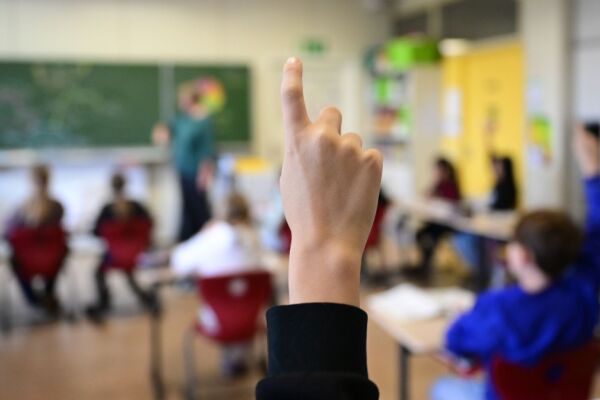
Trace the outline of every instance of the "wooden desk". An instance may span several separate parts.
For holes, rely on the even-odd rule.
[[[478,258],[478,274],[477,289],[481,291],[487,288],[490,280],[490,276],[494,260],[488,256],[489,250],[499,242],[504,243],[510,241],[518,216],[516,212],[492,212],[477,214],[470,216],[461,215],[451,204],[442,201],[422,199],[399,204],[400,209],[404,209],[408,213],[418,219],[446,226],[456,231],[471,234],[477,238]]]
[[[415,354],[420,355],[435,354],[443,349],[445,332],[450,320],[446,317],[441,317],[425,320],[402,322],[397,321],[369,309],[369,317],[397,342],[398,348],[399,374],[399,383],[398,398],[401,400],[409,400],[409,386],[410,382],[409,367],[410,355]]]
[[[516,213],[511,211],[505,212],[490,212],[474,214],[473,216],[466,216],[459,213],[456,208],[446,202],[435,200],[420,199],[398,204],[398,208],[406,210],[405,211],[418,219],[441,224],[462,232],[470,233],[499,241],[509,241],[518,217]]]

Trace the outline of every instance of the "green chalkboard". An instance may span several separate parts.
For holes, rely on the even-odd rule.
[[[250,138],[250,117],[249,106],[250,80],[248,68],[244,66],[184,66],[156,64],[136,65],[126,64],[0,62],[0,148],[46,148],[117,147],[150,145],[150,132],[154,124],[160,120],[166,121],[176,113],[176,89],[181,82],[202,77],[212,77],[220,81],[225,89],[226,101],[224,109],[215,115],[217,142],[247,142]]]

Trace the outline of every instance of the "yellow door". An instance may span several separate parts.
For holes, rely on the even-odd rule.
[[[443,65],[444,92],[451,90],[457,91],[460,95],[461,122],[458,134],[453,137],[446,136],[442,143],[442,149],[456,162],[459,169],[463,191],[466,196],[481,196],[489,192],[493,183],[492,173],[489,158],[489,152],[511,157],[515,165],[515,171],[518,186],[522,180],[523,156],[524,81],[523,76],[523,54],[521,45],[517,43],[509,43],[473,51],[465,55],[446,59]]]

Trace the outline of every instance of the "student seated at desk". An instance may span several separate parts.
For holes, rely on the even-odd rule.
[[[504,156],[492,156],[491,159],[494,175],[494,185],[486,207],[486,212],[508,212],[513,211],[517,208],[518,191],[514,175],[514,170],[513,163],[510,157]],[[471,234],[465,233],[456,233],[452,240],[454,246],[467,266],[472,269],[477,265],[478,259],[476,237]]]
[[[22,228],[36,228],[54,226],[60,227],[64,212],[63,206],[55,199],[51,197],[48,189],[50,178],[50,171],[46,165],[35,165],[31,171],[31,179],[33,191],[29,199],[24,202],[8,220],[5,236],[10,240],[13,233]],[[54,276],[45,279],[43,293],[39,293],[28,279],[21,273],[21,269],[13,253],[11,264],[24,296],[29,304],[35,307],[40,307],[52,315],[58,314],[60,307],[55,291],[55,284],[58,273]]]
[[[103,226],[108,223],[117,222],[126,223],[130,226],[138,221],[142,221],[151,224],[152,218],[144,206],[138,202],[127,198],[125,193],[126,179],[121,173],[115,173],[111,179],[111,186],[113,193],[113,199],[103,207],[96,220],[93,232],[95,236],[103,236]],[[89,318],[95,322],[101,322],[111,305],[111,297],[107,282],[107,273],[112,266],[113,268],[110,247],[103,256],[95,272],[95,280],[97,292],[97,299],[96,303],[88,307],[86,311]],[[128,285],[143,307],[156,312],[157,302],[151,292],[142,288],[135,277],[133,270],[123,269]]]
[[[428,195],[430,199],[442,200],[454,204],[458,204],[461,199],[461,192],[455,168],[450,161],[440,156],[436,161],[436,180]],[[416,239],[421,255],[421,261],[420,268],[414,271],[421,275],[428,276],[431,272],[433,259],[437,245],[443,236],[451,231],[444,225],[428,222],[416,233]]]
[[[508,248],[508,263],[510,272],[515,276],[517,284],[501,290],[491,291],[481,295],[472,309],[457,319],[448,330],[446,337],[446,346],[448,351],[460,357],[477,360],[489,370],[492,359],[499,356],[512,363],[529,365],[534,364],[546,355],[576,348],[589,342],[593,337],[599,314],[598,291],[600,287],[600,160],[599,142],[593,136],[583,131],[577,131],[574,138],[574,148],[583,177],[587,208],[587,215],[583,240],[581,231],[564,212],[546,210],[534,211],[522,217],[515,230],[513,239]],[[443,378],[433,386],[431,396],[433,400],[455,399],[474,400],[498,398],[488,374],[486,383],[455,378]]]
[[[255,270],[262,267],[262,253],[258,233],[253,229],[249,208],[244,197],[237,193],[232,193],[226,198],[223,219],[210,222],[198,233],[175,248],[171,256],[171,265],[174,273],[180,276],[211,277],[245,272]],[[222,375],[229,377],[237,376],[246,372],[250,344],[226,346],[223,350],[222,365]],[[214,313],[205,305],[199,312],[199,317],[204,326],[214,326],[216,322]]]

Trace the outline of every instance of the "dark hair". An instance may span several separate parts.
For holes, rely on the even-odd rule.
[[[493,158],[493,162],[500,165],[503,172],[502,176],[499,180],[500,182],[509,184],[516,187],[515,182],[514,165],[511,158],[507,156],[498,156]]]
[[[111,180],[111,186],[114,194],[121,194],[123,191],[126,184],[126,180],[124,176],[120,173],[117,172],[112,175]]]
[[[454,166],[447,158],[443,157],[438,157],[435,162],[436,167],[445,170],[450,183],[455,186],[460,194],[460,186],[459,184],[456,170]]]
[[[517,201],[518,194],[514,170],[514,165],[511,158],[506,156],[494,156],[491,161],[500,167],[502,174],[497,179],[494,184],[493,193],[493,201],[489,208],[495,210],[512,210],[517,207],[518,199]]]
[[[525,214],[519,221],[516,227],[513,240],[520,244],[531,252],[537,265],[549,278],[554,279],[560,277],[563,273],[576,258],[580,250],[583,237],[582,231],[572,219],[564,212],[549,210],[540,210]]]

